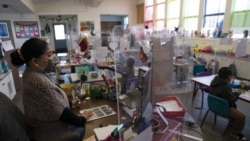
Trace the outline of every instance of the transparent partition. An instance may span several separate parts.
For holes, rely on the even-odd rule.
[[[193,87],[191,86],[190,79],[192,74],[193,68],[195,61],[192,54],[191,49],[190,41],[183,38],[176,37],[171,30],[167,29],[162,29],[163,31],[158,30],[156,32],[161,34],[155,34],[152,38],[152,82],[151,86],[152,92],[152,99],[154,106],[154,113],[153,120],[160,123],[159,130],[155,131],[154,136],[154,140],[170,140],[174,139],[179,140],[202,140],[202,133],[199,127],[195,122],[191,115],[188,113],[186,105],[182,105],[184,101],[180,101],[179,96],[187,97],[186,100],[190,95],[187,93],[192,93]],[[187,123],[192,123],[196,126],[194,130],[187,126]],[[168,33],[163,35],[162,33]],[[178,38],[179,40],[175,39]]]
[[[150,44],[145,35],[144,26],[133,26],[124,28],[124,26],[115,26],[109,39],[109,43],[108,48],[109,52],[112,52],[113,60],[113,64],[108,66],[105,68],[112,72],[114,82],[115,86],[109,89],[116,89],[111,92],[115,93],[113,100],[117,100],[117,114],[118,120],[117,124],[124,126],[124,130],[130,130],[133,135],[131,140],[141,140],[142,138],[149,141],[153,138],[151,127],[151,122],[153,109],[151,103],[151,62],[151,48]]]

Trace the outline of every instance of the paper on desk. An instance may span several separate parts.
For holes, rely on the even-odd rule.
[[[180,106],[179,106],[177,102],[175,101],[177,100],[170,100],[168,101],[159,102],[156,104],[160,105],[165,108],[166,111],[181,111],[184,109]]]
[[[104,139],[109,136],[111,133],[118,125],[108,125],[108,126],[97,128],[94,129],[94,132],[96,136],[98,141],[102,140],[106,140]]]
[[[250,92],[247,91],[243,93],[238,97],[241,97],[242,98],[250,101]]]
[[[4,41],[3,40],[2,45],[5,51],[8,51],[14,49],[13,44],[12,46],[11,40],[6,40],[8,41]]]

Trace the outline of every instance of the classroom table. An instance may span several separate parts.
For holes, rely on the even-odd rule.
[[[189,124],[194,122],[193,118],[187,113],[184,117],[178,118],[165,118],[167,119],[169,123],[169,127],[167,131],[163,133],[154,133],[153,136],[153,141],[165,141],[166,139],[170,139],[175,136],[180,138],[181,136],[184,141],[192,141],[196,139],[202,140],[202,133],[198,125],[194,126]],[[94,135],[94,130],[92,129],[97,128],[103,126],[113,125],[117,125],[118,123],[118,115],[117,102],[112,100],[106,99],[82,99],[81,102],[80,108],[74,109],[73,110],[74,113],[79,114],[80,110],[85,109],[87,109],[104,105],[107,105],[111,107],[116,113],[117,114],[86,122],[85,128],[86,127],[85,135],[85,139],[86,139]],[[127,122],[132,120],[132,119],[121,107],[120,113],[119,113],[121,118],[119,118],[120,122],[122,123]],[[160,120],[161,126],[165,126],[164,125]],[[159,116],[158,119],[159,121]]]
[[[179,82],[183,81],[186,81],[188,74],[188,68],[187,70],[188,65],[187,61],[183,60],[185,61],[173,61],[173,65],[175,66],[176,70],[176,75],[177,81],[181,81]]]
[[[191,78],[191,82],[192,81],[194,82],[194,86],[192,98],[192,104],[193,104],[195,96],[197,95],[198,89],[198,85],[201,85],[209,87],[211,82],[214,78],[216,75],[215,73],[214,75],[206,76],[199,77],[195,77]],[[244,91],[239,97],[239,99],[244,101],[250,103],[250,92],[246,91]],[[236,80],[234,81],[238,81],[240,80]]]
[[[83,99],[85,100],[81,100],[81,103],[80,108],[74,109],[73,110],[74,113],[79,114],[80,110],[85,109],[93,108],[96,107],[100,106],[107,105],[113,109],[116,113],[117,114],[113,115],[90,121],[87,122],[85,128],[86,126],[85,134],[85,138],[87,138],[93,135],[94,135],[94,128],[102,127],[110,125],[118,125],[118,117],[117,102],[112,100],[106,99]],[[120,117],[122,117],[121,122],[123,123],[131,119],[127,113],[125,111],[121,110],[120,111]]]

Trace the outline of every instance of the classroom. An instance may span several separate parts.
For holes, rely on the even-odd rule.
[[[240,140],[247,141],[250,137],[250,115],[249,111],[250,95],[250,44],[249,40],[250,16],[250,0],[0,0],[0,7],[0,140],[7,141],[15,140],[54,141],[60,140],[71,141],[142,141],[204,141],[233,141]],[[214,84],[216,80],[222,83]]]

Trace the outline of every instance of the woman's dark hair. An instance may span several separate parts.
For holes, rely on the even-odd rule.
[[[48,44],[47,42],[38,38],[30,38],[29,40],[25,41],[25,42],[21,47],[20,52],[19,54],[18,50],[15,51],[10,54],[12,64],[15,66],[20,66],[26,63],[26,64],[33,58],[38,58],[43,54],[45,53],[47,48]]]
[[[227,79],[228,77],[233,75],[231,69],[227,67],[222,67],[219,71],[218,76],[222,79]]]

